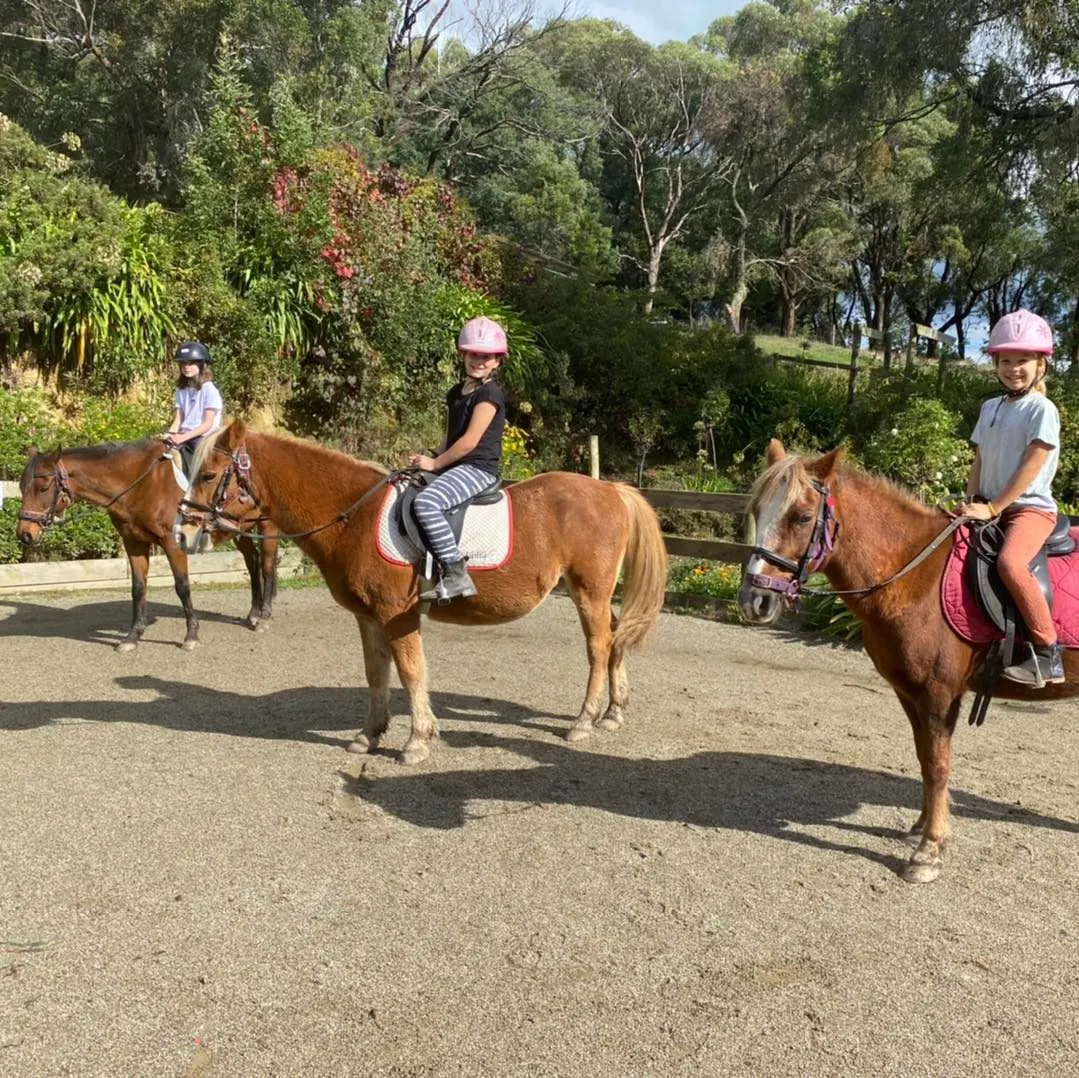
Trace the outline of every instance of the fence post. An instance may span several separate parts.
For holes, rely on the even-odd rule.
[[[852,340],[850,370],[848,384],[847,405],[848,409],[853,405],[856,389],[856,376],[858,372],[857,362],[860,350],[863,328],[860,323],[855,323],[852,328]]]
[[[590,473],[592,478],[599,479],[600,475],[599,440],[597,435],[589,435],[589,442]]]

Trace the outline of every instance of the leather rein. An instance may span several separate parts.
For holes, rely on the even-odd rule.
[[[827,484],[812,480],[812,485],[819,495],[818,509],[813,531],[805,551],[799,561],[795,562],[761,546],[754,546],[750,553],[793,575],[786,579],[755,573],[746,574],[745,580],[756,588],[777,592],[797,610],[800,595],[821,596],[868,596],[906,575],[920,565],[969,519],[962,516],[953,516],[948,525],[925,547],[901,568],[883,580],[866,587],[849,589],[824,589],[808,587],[805,583],[811,574],[823,568],[831,556],[839,535],[840,525],[835,510],[835,498]]]
[[[268,536],[258,532],[246,531],[241,527],[242,516],[227,510],[235,501],[255,508],[259,503],[251,484],[251,458],[243,446],[232,452],[215,447],[213,452],[229,456],[229,461],[217,484],[211,502],[207,504],[185,497],[181,500],[179,513],[182,524],[198,525],[200,533],[219,531],[232,535],[245,535],[253,539],[271,538],[293,540],[307,537],[339,523],[346,522],[355,510],[396,477],[394,472],[386,476],[334,517],[325,523],[298,533],[280,533]],[[259,516],[258,523],[269,518]],[[229,492],[235,482],[235,492]]]
[[[47,474],[33,473],[32,479],[51,479],[54,485],[52,502],[44,512],[22,509],[17,513],[17,520],[39,524],[44,530],[55,524],[64,524],[66,511],[77,499],[69,484],[69,476],[61,457],[58,457],[52,472]],[[130,484],[108,500],[95,508],[107,509],[145,479],[164,457],[155,457],[152,463]],[[61,497],[65,501],[61,507]]]

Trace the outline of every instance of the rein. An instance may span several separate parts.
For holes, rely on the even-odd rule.
[[[796,563],[760,546],[753,547],[751,553],[795,575],[788,579],[782,579],[763,574],[747,574],[746,579],[752,586],[780,593],[797,610],[800,595],[821,596],[869,596],[908,574],[920,565],[969,519],[962,516],[954,516],[946,527],[912,559],[886,579],[865,587],[849,589],[825,589],[808,587],[805,583],[811,573],[823,568],[833,551],[839,532],[839,521],[835,514],[835,500],[827,484],[812,482],[820,497],[814,529],[803,557]]]
[[[43,512],[20,509],[16,519],[39,524],[43,529],[51,527],[55,523],[60,524],[67,523],[66,511],[77,499],[69,485],[69,476],[62,462],[62,458],[58,457],[52,473],[45,475],[35,473],[32,478],[52,479],[54,483],[54,493],[51,505]],[[107,501],[93,507],[106,510],[145,479],[164,457],[155,457],[149,466],[130,484]],[[59,509],[60,497],[67,499],[64,506]],[[81,519],[77,516],[74,520]]]
[[[271,538],[293,540],[304,538],[322,531],[336,524],[346,522],[356,509],[401,473],[390,473],[327,522],[298,533],[279,533],[268,537],[259,532],[244,531],[239,525],[240,517],[225,508],[236,500],[245,501],[254,506],[260,505],[250,484],[251,459],[243,446],[229,455],[229,462],[218,484],[210,504],[201,503],[185,497],[180,502],[180,515],[183,522],[198,525],[200,531],[223,531],[231,535],[244,535],[254,539]],[[238,492],[229,496],[229,486],[235,477]],[[214,452],[224,454],[228,451],[214,447]]]

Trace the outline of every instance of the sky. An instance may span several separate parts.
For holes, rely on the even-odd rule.
[[[626,25],[639,37],[653,44],[659,44],[669,40],[684,41],[695,34],[705,31],[715,18],[737,12],[749,0],[683,0],[679,3],[660,0],[580,0],[576,6],[582,16],[587,15],[599,19],[612,19]]]

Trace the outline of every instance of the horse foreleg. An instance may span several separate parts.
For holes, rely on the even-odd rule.
[[[368,689],[368,713],[363,731],[348,745],[348,752],[367,753],[375,750],[389,723],[389,682],[391,651],[383,629],[378,625],[357,617],[362,640],[366,678]]]
[[[192,650],[198,646],[199,622],[192,603],[188,567],[187,555],[169,533],[162,541],[162,547],[172,571],[175,590],[183,608],[186,625],[185,639],[181,645],[182,650]]]
[[[953,734],[961,698],[956,697],[948,701],[929,698],[910,702],[902,701],[912,725],[922,777],[923,788],[922,811],[911,832],[911,841],[918,839],[918,844],[901,874],[907,882],[926,883],[936,880],[942,871],[944,850],[950,836],[949,782],[950,778]]]
[[[255,541],[245,536],[236,536],[235,543],[243,558],[249,576],[251,597],[251,606],[245,620],[249,628],[255,630],[259,627],[260,614],[263,604],[263,584],[262,569],[256,548]]]
[[[420,631],[420,620],[417,608],[393,619],[385,628],[399,678],[409,697],[411,720],[411,730],[400,759],[402,764],[415,764],[427,758],[430,751],[430,742],[438,736],[436,720],[430,705],[426,680],[426,666]]]
[[[115,651],[124,652],[135,650],[146,628],[146,615],[145,610],[150,548],[150,544],[137,539],[121,536],[129,562],[131,575],[132,615],[131,625],[126,637],[116,645]]]
[[[568,577],[567,585],[576,606],[585,637],[589,666],[589,674],[585,698],[579,715],[566,734],[568,741],[579,741],[591,735],[598,719],[602,696],[607,682],[613,635],[609,595],[602,600]],[[613,717],[609,728],[616,728],[622,724],[620,709]]]
[[[277,573],[279,557],[279,547],[278,540],[275,536],[262,538],[258,543],[260,553],[262,586],[261,603],[256,631],[261,632],[268,629],[272,620],[272,608],[277,589]]]

